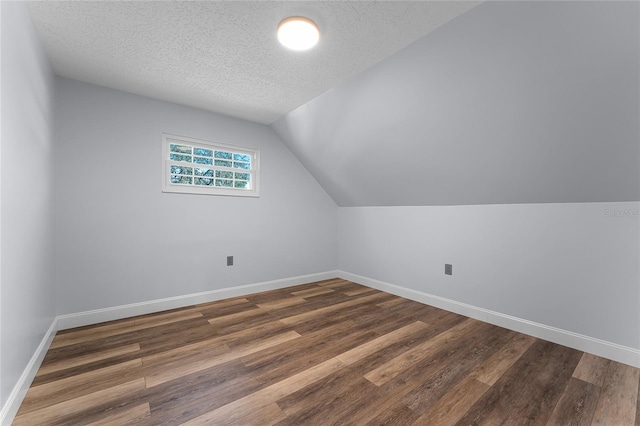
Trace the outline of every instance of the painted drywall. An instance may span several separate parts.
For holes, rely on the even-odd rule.
[[[640,348],[640,202],[620,202],[616,203],[582,203],[452,206],[372,207],[339,208],[339,269],[348,272],[441,297],[635,349]],[[453,264],[453,276],[444,275],[444,263]]]
[[[336,270],[336,205],[269,127],[59,77],[56,81],[55,223],[56,239],[56,273],[58,314],[69,314],[327,271]],[[162,132],[259,149],[261,158],[260,198],[162,193]],[[226,267],[226,255],[234,255],[235,266]]]
[[[290,113],[271,126],[340,206],[419,205],[454,205],[628,201],[640,201],[640,36],[640,2],[485,2],[453,20],[408,47]]]
[[[31,359],[55,318],[53,238],[53,173],[52,100],[54,88],[53,73],[35,33],[26,5],[21,2],[2,2],[1,27],[1,92],[1,114],[0,215],[1,234],[0,239],[1,264],[0,333],[0,406],[4,407]]]

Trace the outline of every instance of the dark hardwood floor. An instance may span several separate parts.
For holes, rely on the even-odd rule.
[[[640,425],[639,369],[635,368],[338,279],[320,282],[64,331],[57,334],[13,424],[17,425],[146,424],[286,425]]]

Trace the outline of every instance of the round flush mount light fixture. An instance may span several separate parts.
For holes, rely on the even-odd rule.
[[[280,22],[277,29],[277,38],[281,44],[290,49],[300,51],[310,49],[318,43],[320,34],[318,26],[309,18],[298,16],[293,16],[285,19]]]

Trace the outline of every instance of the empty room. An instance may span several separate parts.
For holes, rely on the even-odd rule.
[[[0,1],[0,425],[569,425],[640,426],[640,1]]]

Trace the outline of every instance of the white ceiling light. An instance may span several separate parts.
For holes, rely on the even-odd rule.
[[[319,40],[320,33],[317,25],[310,19],[298,16],[295,16],[284,19],[279,23],[277,31],[277,37],[280,43],[289,49],[301,51],[309,49],[316,45]]]

